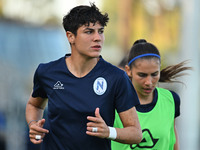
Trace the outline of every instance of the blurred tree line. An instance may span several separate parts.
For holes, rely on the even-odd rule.
[[[102,9],[109,13],[110,21],[106,30],[106,45],[119,45],[120,49],[125,52],[131,47],[134,41],[140,38],[143,38],[155,44],[161,51],[161,53],[165,51],[175,51],[178,45],[180,30],[180,12],[180,3],[176,0],[118,0],[120,1],[110,0],[108,1],[102,0]],[[18,3],[12,0],[0,0],[0,17],[4,17],[19,21],[35,23],[42,25],[61,25],[61,22],[56,10],[55,6],[56,0],[42,0],[38,1],[30,0],[18,0]],[[11,14],[11,9],[13,9]]]
[[[167,4],[162,0],[150,0],[152,1],[144,0],[121,0],[117,1],[113,0],[104,1],[103,5],[103,9],[109,13],[110,21],[106,30],[106,44],[114,44],[119,43],[120,48],[125,52],[131,47],[134,41],[138,39],[143,38],[150,42],[154,43],[161,51],[162,54],[165,50],[170,51],[176,51],[178,45],[180,28],[180,6],[178,2],[174,1],[169,6],[170,2],[169,0]]]

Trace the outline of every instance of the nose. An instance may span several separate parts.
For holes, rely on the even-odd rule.
[[[152,77],[150,76],[148,76],[145,81],[145,85],[148,86],[152,85]]]
[[[94,35],[94,41],[98,41],[98,42],[102,40],[102,34],[99,34],[97,31]]]

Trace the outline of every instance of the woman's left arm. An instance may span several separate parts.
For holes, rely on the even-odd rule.
[[[175,124],[175,119],[174,122],[174,128],[176,140],[176,143],[174,145],[174,150],[179,150],[179,142],[177,130]]]

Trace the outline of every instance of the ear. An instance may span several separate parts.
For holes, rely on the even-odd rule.
[[[127,65],[125,65],[125,70],[127,74],[129,77],[130,78],[132,78],[132,73],[130,67]]]
[[[74,44],[75,38],[75,36],[72,32],[68,31],[67,30],[66,35],[70,44]]]

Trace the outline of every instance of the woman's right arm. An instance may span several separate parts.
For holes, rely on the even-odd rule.
[[[29,136],[32,143],[36,144],[40,144],[46,133],[50,132],[49,131],[43,128],[44,122],[45,124],[45,119],[41,119],[43,118],[43,114],[45,107],[47,103],[47,99],[44,99],[40,97],[33,98],[35,97],[30,96],[30,97],[27,103],[26,108],[26,120],[28,124],[29,128]],[[41,135],[41,139],[40,140],[36,140],[36,135]]]

